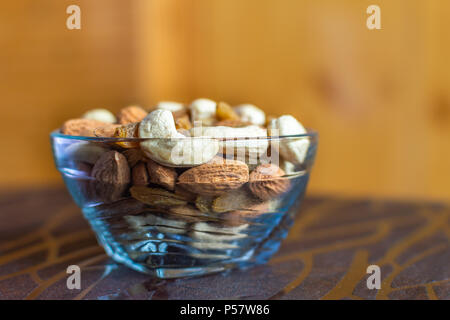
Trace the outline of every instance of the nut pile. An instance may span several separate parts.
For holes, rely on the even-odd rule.
[[[65,121],[60,131],[64,135],[109,138],[98,141],[78,141],[68,146],[63,153],[89,179],[85,187],[89,200],[109,204],[128,198],[133,198],[146,206],[163,210],[174,214],[192,217],[219,214],[255,215],[269,211],[274,202],[291,188],[291,180],[285,177],[305,161],[309,145],[309,139],[269,139],[278,136],[303,134],[307,131],[295,118],[289,115],[269,119],[262,110],[253,105],[245,104],[233,107],[224,102],[217,102],[207,99],[197,99],[189,105],[173,102],[160,102],[150,111],[137,106],[129,106],[120,110],[116,115],[105,109],[88,110],[81,118]]]

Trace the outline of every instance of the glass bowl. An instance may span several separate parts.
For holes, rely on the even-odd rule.
[[[149,154],[143,154],[140,148],[141,143],[151,141],[156,144],[165,139],[111,138],[85,137],[63,135],[58,130],[51,133],[51,142],[55,163],[71,195],[89,222],[99,242],[111,258],[133,269],[160,278],[172,278],[201,275],[237,268],[242,269],[267,262],[278,249],[283,238],[285,238],[304,195],[317,149],[318,137],[316,132],[309,130],[306,134],[275,137],[213,139],[221,146],[213,161],[220,160],[247,165],[251,180],[225,189],[218,188],[221,181],[213,179],[211,183],[200,185],[203,190],[214,190],[213,194],[199,195],[197,186],[184,185],[176,181],[174,190],[168,189],[153,181],[144,187],[133,187],[136,163],[147,163]],[[97,161],[107,152],[126,160],[121,184],[109,178],[110,174],[98,174]],[[301,161],[287,161],[281,154],[287,155],[282,149],[296,144],[304,146]],[[265,176],[259,180],[252,173],[259,165],[268,166],[274,165],[283,169],[282,174]],[[197,163],[189,165],[185,162],[181,165],[174,165],[169,170],[179,179],[182,174],[192,168],[199,168]],[[251,156],[249,150],[265,144],[267,148],[263,155]],[[147,166],[147,174],[152,175],[151,169]],[[109,168],[118,169],[113,162]],[[264,191],[263,197],[255,191]],[[140,195],[150,191],[151,195]],[[230,179],[236,178],[230,172]]]

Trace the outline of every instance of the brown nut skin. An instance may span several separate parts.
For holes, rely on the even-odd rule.
[[[211,207],[214,212],[221,213],[229,212],[239,210],[249,210],[255,206],[261,203],[261,201],[253,196],[245,187],[235,190],[231,191],[221,195],[213,200]]]
[[[174,193],[183,197],[187,199],[188,202],[195,203],[197,196],[196,194],[189,191],[185,189],[178,184],[175,185]]]
[[[61,128],[61,133],[63,134],[75,136],[83,136],[94,137],[95,135],[94,130],[100,127],[107,126],[108,124],[97,120],[89,119],[72,119],[66,121]]]
[[[131,170],[132,184],[134,186],[146,186],[150,183],[150,179],[147,171],[146,164],[143,162],[139,162],[138,164],[134,166]]]
[[[88,177],[92,175],[91,174],[93,167],[91,164],[85,162],[79,161],[77,161],[73,163],[73,165],[72,169],[74,169],[78,171],[80,176],[84,177]]]
[[[209,162],[189,169],[181,174],[178,179],[178,184],[182,187],[188,190],[201,195],[219,195],[240,187],[249,180],[249,176],[248,167],[246,163],[240,161],[220,158],[219,156]]]
[[[95,129],[94,132],[95,136],[98,137],[103,137],[107,138],[114,137],[114,134],[116,130],[120,125],[116,124],[106,124],[102,126]]]
[[[275,198],[288,191],[290,187],[290,181],[286,178],[284,178],[285,172],[275,164],[262,164],[257,167],[250,173],[249,180],[249,188],[252,193],[257,197],[262,200],[269,200]]]
[[[144,161],[142,160],[146,159],[144,154],[141,149],[135,148],[131,149],[128,149],[122,152],[122,154],[126,157],[130,167],[134,167],[140,161]]]
[[[187,201],[181,196],[175,194],[169,191],[159,188],[142,187],[134,186],[129,189],[132,197],[141,202],[155,207],[166,207],[187,205]]]
[[[94,180],[90,181],[90,188],[94,197],[99,200],[107,203],[119,200],[128,187],[130,180],[130,170],[126,158],[120,153],[116,151],[110,151],[103,154],[97,161],[92,169],[91,176]]]
[[[147,159],[146,164],[150,179],[150,182],[161,186],[167,189],[172,191],[175,189],[175,185],[177,177],[177,173],[174,168],[166,167],[159,164],[153,161],[154,160]]]
[[[118,123],[123,125],[136,122],[139,122],[146,117],[148,113],[142,108],[138,106],[128,106],[128,107],[121,109],[117,115]]]
[[[212,206],[214,198],[214,197],[199,195],[195,200],[195,205],[201,212],[206,213],[211,212],[212,210]]]

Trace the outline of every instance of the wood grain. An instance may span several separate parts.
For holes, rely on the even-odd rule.
[[[273,114],[290,113],[320,132],[319,151],[310,186],[310,192],[398,197],[450,199],[450,63],[448,59],[450,52],[450,2],[443,0],[378,0],[382,13],[382,30],[370,31],[366,28],[366,8],[373,2],[357,0],[281,0],[193,0],[77,1],[82,8],[83,26],[81,31],[68,31],[65,27],[65,7],[74,1],[41,1],[22,0],[0,4],[0,93],[2,97],[5,138],[2,142],[8,156],[0,158],[0,185],[15,186],[61,182],[51,160],[47,134],[68,118],[73,117],[92,107],[107,107],[115,110],[129,103],[152,104],[160,100],[188,101],[203,96],[232,103],[253,102]]]
[[[230,1],[214,0],[183,1],[182,7],[173,8],[178,1],[158,2],[159,11],[152,10],[151,6],[144,10],[151,18],[144,21],[141,29],[151,29],[158,25],[159,35],[171,46],[161,47],[160,42],[148,41],[147,67],[144,71],[149,79],[158,79],[157,90],[152,90],[154,82],[149,81],[141,83],[144,100],[151,102],[163,99],[177,99],[188,101],[200,95],[232,103],[253,102],[274,114],[291,113],[308,126],[320,131],[319,152],[310,187],[311,192],[331,192],[339,194],[450,199],[450,165],[450,65],[448,61],[449,25],[450,4],[445,1],[403,1],[378,1],[382,11],[382,31],[369,31],[366,27],[366,8],[372,2],[351,0],[339,1],[330,0],[308,1],[286,0],[280,1],[264,0]],[[184,12],[180,20],[178,9]]]
[[[2,101],[2,156],[0,160],[0,185],[9,187],[53,183],[62,181],[54,167],[49,142],[49,133],[60,126],[66,119],[77,117],[90,108],[97,107],[105,107],[114,110],[136,99],[134,88],[134,40],[131,33],[133,22],[132,10],[127,2],[116,0],[83,1],[19,0],[0,4],[0,85],[0,94]],[[66,25],[66,6],[77,3],[81,9],[81,30],[67,30]]]

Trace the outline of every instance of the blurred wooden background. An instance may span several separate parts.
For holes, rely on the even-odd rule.
[[[292,0],[103,0],[41,1],[19,0],[0,4],[0,91],[2,102],[4,139],[0,161],[0,187],[18,187],[62,182],[52,163],[47,134],[68,118],[77,116],[89,108],[106,107],[115,110],[129,103],[152,104],[162,99],[188,101],[200,96],[224,100],[231,103],[252,102],[273,114],[290,113],[320,133],[319,151],[310,186],[310,192],[383,197],[450,199],[450,21],[450,2],[446,0],[318,0],[314,1]],[[82,29],[70,31],[65,28],[66,6],[78,3],[82,13]],[[381,6],[382,30],[367,30],[366,25],[366,9],[371,3]]]

